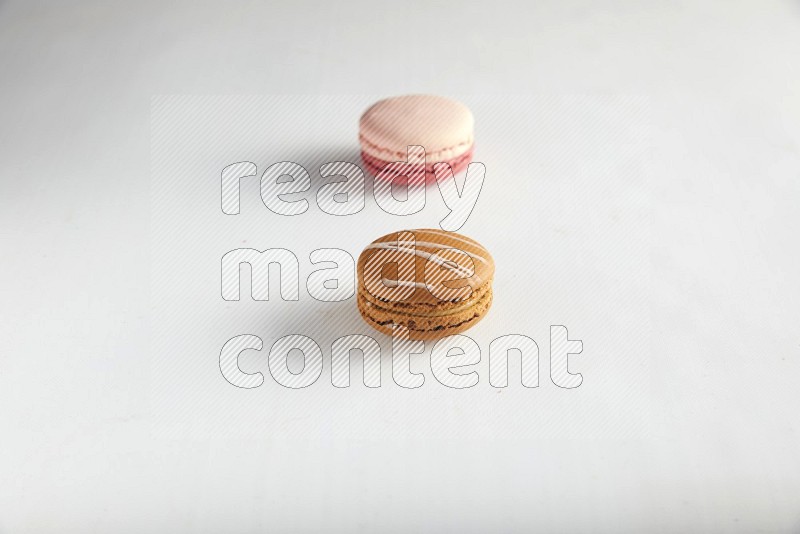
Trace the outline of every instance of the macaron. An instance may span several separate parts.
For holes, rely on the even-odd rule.
[[[433,229],[419,229],[395,232],[376,239],[360,254],[357,265],[358,284],[357,303],[360,314],[367,323],[382,333],[392,334],[394,324],[405,326],[411,339],[434,339],[463,332],[475,325],[487,314],[492,302],[492,284],[495,268],[493,259],[485,247],[473,239],[456,233]]]
[[[424,146],[426,157],[426,173],[429,178],[433,177],[434,165],[442,162],[450,164],[454,174],[464,170],[472,160],[474,140],[474,119],[470,110],[462,103],[436,95],[405,95],[381,100],[370,107],[361,115],[359,133],[362,159],[367,170],[375,176],[388,164],[408,159],[408,145]]]

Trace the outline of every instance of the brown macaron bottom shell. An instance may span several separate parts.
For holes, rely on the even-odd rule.
[[[412,310],[397,307],[394,303],[376,303],[366,297],[370,294],[360,289],[357,295],[357,303],[360,314],[366,323],[384,334],[392,335],[394,323],[408,328],[410,340],[431,340],[464,332],[479,322],[486,314],[492,303],[492,291],[490,286],[486,291],[467,308],[458,308],[454,312],[441,315],[430,316],[417,314]]]

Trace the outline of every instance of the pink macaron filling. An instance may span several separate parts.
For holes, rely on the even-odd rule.
[[[440,162],[432,162],[426,164],[426,180],[435,180],[434,167],[435,163],[445,163],[449,164],[454,175],[464,171],[472,160],[474,145],[465,152],[451,159]],[[395,162],[381,159],[368,154],[362,150],[361,155],[367,171],[374,176],[378,176],[380,172],[385,166]]]

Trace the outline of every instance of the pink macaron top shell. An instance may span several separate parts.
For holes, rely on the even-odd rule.
[[[366,163],[390,162],[407,160],[407,146],[415,145],[424,147],[426,154],[426,162],[429,166],[438,162],[456,162],[462,164],[466,155],[471,155],[474,139],[473,135],[474,121],[472,113],[464,104],[443,97],[431,95],[408,95],[381,100],[370,107],[361,117],[359,135],[362,151]]]

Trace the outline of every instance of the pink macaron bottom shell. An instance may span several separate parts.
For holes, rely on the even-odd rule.
[[[473,158],[474,144],[465,152],[449,160],[438,162],[427,163],[426,168],[426,181],[430,182],[435,181],[434,166],[437,163],[445,163],[449,164],[454,175],[465,170]],[[378,176],[385,166],[394,162],[381,159],[361,151],[361,156],[367,171],[374,176]]]

